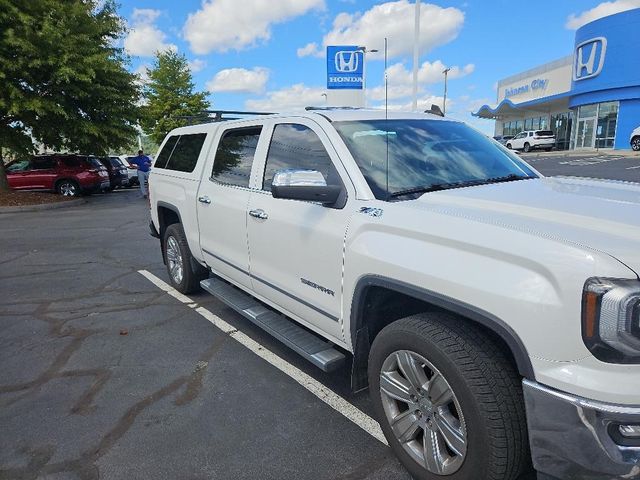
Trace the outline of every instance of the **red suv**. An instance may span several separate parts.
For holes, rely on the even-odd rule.
[[[6,166],[6,170],[9,186],[16,190],[45,190],[54,191],[65,196],[75,196],[85,193],[91,193],[109,188],[110,185],[108,171],[97,158],[83,155],[64,155],[54,154],[33,156],[28,159],[15,160]]]

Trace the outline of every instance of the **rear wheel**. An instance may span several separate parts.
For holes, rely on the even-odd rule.
[[[423,480],[445,479],[450,480],[514,480],[530,469],[527,430],[520,378],[511,362],[506,358],[501,348],[481,329],[457,317],[442,313],[420,314],[397,321],[384,328],[375,339],[369,356],[369,382],[375,410],[389,444],[403,464],[415,478]]]
[[[531,148],[530,144],[528,142],[524,144],[524,152],[530,152]]]
[[[71,180],[60,180],[56,185],[56,192],[61,195],[71,197],[75,197],[80,195],[81,193],[79,186],[75,181]]]
[[[636,151],[640,151],[640,136],[633,137],[631,144],[632,150]]]
[[[166,229],[163,240],[163,246],[167,269],[172,286],[181,293],[186,294],[196,291],[200,288],[200,281],[208,277],[208,270],[197,262],[193,257],[191,253],[181,224],[177,223],[171,225]]]

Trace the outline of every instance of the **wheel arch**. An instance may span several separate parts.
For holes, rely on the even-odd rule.
[[[162,254],[164,263],[166,263],[164,244],[164,237],[166,229],[171,225],[177,223],[182,224],[182,219],[178,208],[173,205],[163,201],[158,201],[156,205],[159,225],[158,226],[158,231]]]
[[[515,331],[503,320],[490,313],[461,301],[430,290],[378,275],[369,275],[359,278],[355,288],[351,307],[350,324],[350,334],[353,352],[353,362],[351,376],[352,389],[356,391],[367,387],[367,366],[370,347],[375,337],[383,327],[396,320],[412,314],[430,310],[442,310],[453,313],[471,322],[478,324],[504,344],[508,349],[520,375],[531,380],[536,380],[533,367],[525,346]],[[377,306],[381,306],[382,314],[391,313],[383,317],[376,315],[369,316],[369,312],[375,312]],[[393,311],[398,304],[403,304],[399,314],[395,315]]]

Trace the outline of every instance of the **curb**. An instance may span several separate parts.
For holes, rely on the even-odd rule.
[[[47,210],[63,208],[80,205],[80,204],[87,203],[87,200],[83,199],[75,199],[77,200],[64,201],[47,204],[27,205],[22,206],[0,207],[0,214],[7,213],[26,212],[30,212]]]

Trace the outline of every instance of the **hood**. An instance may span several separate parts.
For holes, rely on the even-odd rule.
[[[446,213],[482,222],[574,244],[611,255],[632,269],[637,275],[640,270],[640,184],[617,181],[597,180],[578,178],[552,177],[478,186],[428,193],[416,200],[405,202],[419,208],[435,208]]]

